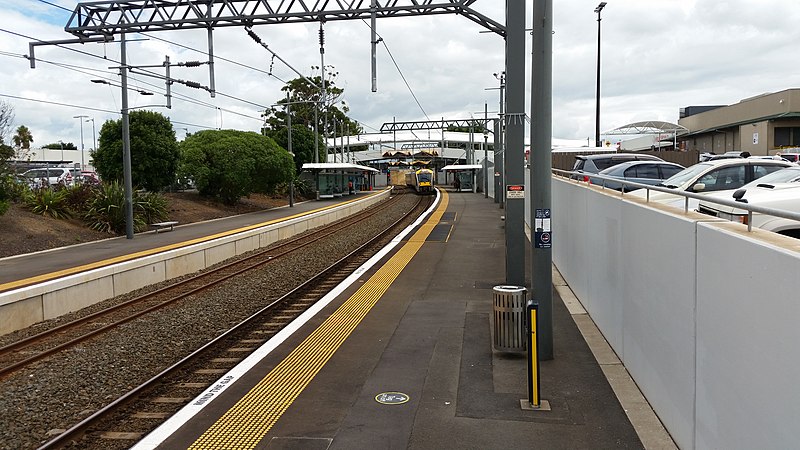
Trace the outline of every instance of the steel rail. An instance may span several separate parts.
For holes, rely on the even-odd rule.
[[[0,377],[7,375],[23,367],[113,329],[123,324],[167,306],[180,300],[247,272],[298,250],[320,239],[330,236],[358,223],[366,217],[370,217],[383,211],[391,206],[397,197],[395,196],[379,204],[377,208],[370,209],[338,221],[337,226],[314,233],[313,238],[307,235],[291,239],[276,246],[253,254],[241,259],[224,264],[209,271],[198,274],[176,283],[136,297],[132,299],[12,343],[0,348],[0,357],[5,357],[13,353],[40,344],[43,340],[56,338],[98,319],[150,301],[157,301],[154,305],[138,311],[62,343],[48,348],[33,355],[0,368]],[[158,297],[192,285],[198,282],[203,284],[159,302]],[[208,280],[212,277],[223,273],[221,277]],[[235,270],[225,274],[230,268]]]
[[[202,354],[236,333],[254,323],[299,292],[345,266],[347,261],[355,257],[385,237],[412,214],[422,203],[424,197],[419,197],[417,203],[399,219],[387,227],[380,233],[359,247],[338,260],[314,276],[253,314],[241,322],[210,341],[140,385],[132,389],[54,438],[41,446],[38,450],[47,450],[66,447],[74,442],[87,432],[90,428],[149,390],[159,385],[162,380],[200,358]]]

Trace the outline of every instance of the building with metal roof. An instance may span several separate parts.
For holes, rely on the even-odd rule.
[[[720,154],[730,151],[746,151],[753,155],[773,155],[785,148],[800,146],[800,89],[788,89],[779,92],[763,94],[742,100],[732,105],[713,107],[690,107],[682,108],[679,124],[688,130],[677,138],[680,149]]]

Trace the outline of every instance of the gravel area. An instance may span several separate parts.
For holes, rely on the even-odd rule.
[[[36,448],[51,438],[54,433],[70,427],[135,386],[140,384],[261,308],[265,305],[357,247],[377,230],[395,221],[417,201],[414,195],[405,195],[391,213],[379,214],[356,230],[320,240],[298,257],[287,261],[271,263],[266,269],[255,271],[243,281],[234,284],[225,284],[146,318],[133,321],[101,338],[88,342],[61,355],[44,360],[11,377],[4,379],[0,399],[0,449],[21,449]],[[55,320],[1,338],[0,344],[54,324]],[[143,293],[139,291],[107,301],[118,302]],[[105,302],[72,315],[85,313],[103,306]]]

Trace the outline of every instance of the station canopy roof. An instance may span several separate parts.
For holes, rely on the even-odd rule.
[[[484,165],[478,164],[464,164],[462,165],[448,165],[443,167],[441,170],[446,171],[473,170],[482,169]]]
[[[332,170],[355,171],[360,171],[379,172],[379,170],[369,167],[361,165],[348,163],[304,163],[301,170]]]

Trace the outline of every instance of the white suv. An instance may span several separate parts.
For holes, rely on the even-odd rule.
[[[729,194],[722,197],[731,200],[735,200],[750,205],[764,207],[796,213],[800,213],[800,182],[787,182],[785,183],[761,183],[738,190],[729,198]],[[753,212],[751,226],[797,238],[800,238],[800,222],[771,215]],[[748,224],[748,211],[724,205],[704,201],[699,204],[698,211],[706,214],[744,224]]]
[[[31,188],[52,186],[60,184],[71,186],[76,178],[80,177],[80,170],[61,167],[53,167],[49,168],[41,168],[31,169],[21,174],[27,181]]]
[[[774,160],[747,158],[733,158],[731,159],[720,159],[699,163],[689,167],[669,178],[656,186],[671,188],[676,190],[700,194],[724,190],[738,189],[744,185],[763,176],[786,167],[791,167],[793,163],[783,160]],[[649,193],[649,201],[667,204],[677,207],[684,207],[685,197],[677,193],[654,191]],[[639,197],[648,197],[648,189],[639,189],[628,195]],[[697,208],[699,200],[689,198],[689,210]]]

